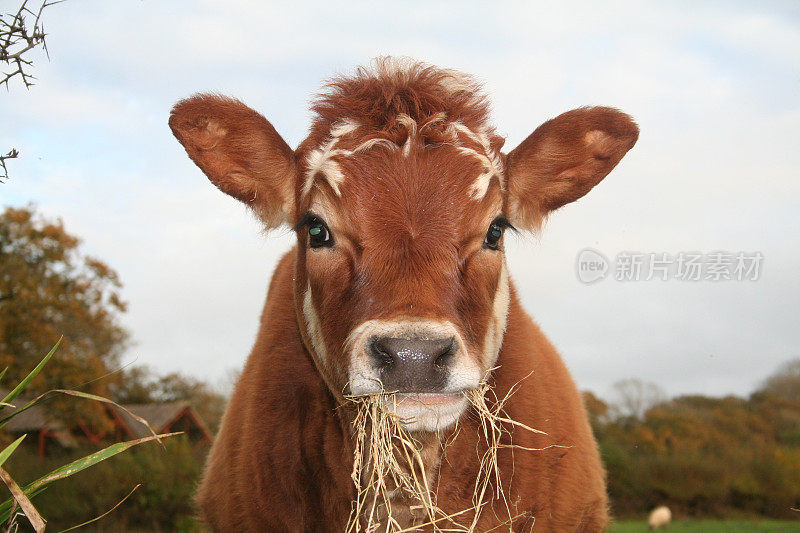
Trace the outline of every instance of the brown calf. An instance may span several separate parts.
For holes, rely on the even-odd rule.
[[[487,531],[499,525],[521,531],[601,531],[607,520],[607,503],[603,469],[578,391],[556,351],[521,307],[507,271],[502,236],[506,227],[534,230],[551,211],[584,195],[610,172],[637,140],[639,130],[630,117],[612,107],[577,108],[543,124],[508,155],[500,151],[504,141],[489,123],[487,101],[473,79],[460,73],[396,59],[379,59],[372,68],[360,68],[354,76],[335,79],[313,105],[315,116],[309,137],[293,152],[267,120],[235,99],[200,94],[176,104],[169,125],[190,156],[218,188],[250,206],[269,228],[288,223],[296,229],[298,244],[281,260],[272,279],[257,340],[233,395],[210,457],[199,495],[202,514],[215,531],[343,531],[354,501],[352,415],[344,397],[396,391],[394,410],[408,430],[427,443],[426,466],[434,474],[438,506],[448,513],[470,508],[478,467],[478,427],[464,394],[489,379],[500,398],[514,385],[520,387],[505,406],[509,417],[547,433],[514,432],[514,444],[543,451],[500,450],[498,460],[510,509],[500,503],[481,515],[476,531]]]

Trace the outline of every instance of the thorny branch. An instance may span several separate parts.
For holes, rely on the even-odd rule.
[[[6,165],[7,160],[16,158],[19,154],[18,150],[12,148],[9,152],[4,155],[0,155],[0,183],[4,183],[2,181],[8,178],[8,173]]]
[[[30,72],[33,62],[29,57],[29,52],[38,47],[43,48],[49,60],[49,54],[45,39],[46,35],[41,18],[44,9],[64,0],[43,0],[37,11],[28,6],[28,0],[24,0],[15,14],[9,13],[0,15],[0,63],[6,69],[10,67],[10,71],[4,71],[0,78],[0,86],[5,85],[8,91],[10,80],[19,76],[26,88],[30,88],[34,83],[35,77]],[[4,155],[0,155],[0,183],[8,177],[6,161],[18,157],[18,151],[13,149]]]
[[[15,15],[10,13],[0,16],[0,62],[13,69],[9,72],[5,72],[0,80],[0,85],[5,84],[8,90],[10,80],[16,76],[20,76],[27,89],[31,87],[35,78],[29,71],[33,60],[27,59],[26,54],[40,45],[49,56],[45,39],[46,35],[41,19],[44,9],[64,0],[43,1],[38,10],[35,11],[28,6],[28,0],[24,0]]]

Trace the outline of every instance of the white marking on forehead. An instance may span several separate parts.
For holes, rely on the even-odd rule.
[[[459,121],[454,121],[451,125],[457,131],[463,134],[475,143],[482,147],[483,153],[473,149],[461,146],[459,147],[459,151],[477,158],[485,166],[485,171],[478,176],[470,188],[472,198],[478,200],[482,199],[487,192],[492,176],[497,176],[500,183],[501,188],[504,188],[503,172],[504,170],[501,158],[498,153],[492,150],[488,134],[485,128],[475,132]]]
[[[302,196],[307,195],[313,184],[314,176],[319,173],[325,177],[337,195],[340,195],[339,185],[344,180],[344,176],[339,166],[332,158],[337,155],[350,154],[347,150],[336,149],[335,147],[342,137],[355,131],[360,125],[355,121],[350,119],[335,123],[331,128],[329,138],[323,146],[317,148],[310,152],[306,159],[308,169],[306,173]]]
[[[406,114],[399,114],[396,119],[396,121],[406,127],[408,134],[402,148],[402,153],[404,157],[408,157],[410,153],[410,150],[413,137],[415,137],[417,132],[417,122]]]
[[[450,124],[454,129],[470,138],[474,142],[483,146],[486,151],[490,150],[488,139],[484,131],[479,133],[472,130],[459,121],[452,121]]]
[[[319,174],[327,181],[337,196],[342,195],[339,186],[344,180],[344,175],[339,164],[333,158],[339,156],[346,157],[380,145],[396,150],[398,146],[389,139],[379,137],[366,140],[352,150],[336,148],[342,137],[352,133],[361,126],[358,122],[349,119],[337,123],[333,125],[329,136],[323,145],[311,151],[306,159],[307,166],[302,193],[302,196],[306,196],[313,186],[315,176]]]
[[[308,155],[307,160],[308,169],[306,176],[302,193],[303,196],[307,195],[313,184],[314,175],[320,174],[324,176],[331,186],[336,194],[340,195],[339,184],[344,181],[344,176],[339,165],[331,158],[336,155],[342,154],[346,151],[334,149],[335,141],[330,141],[325,146],[315,149]]]
[[[500,181],[501,187],[503,187],[503,173],[502,163],[497,155],[493,154],[489,156],[483,154],[475,150],[464,147],[458,147],[459,152],[475,157],[482,163],[485,169],[475,180],[470,187],[470,193],[472,198],[478,200],[482,199],[486,195],[492,176],[497,176]]]
[[[313,186],[315,177],[319,174],[327,181],[337,196],[341,195],[340,186],[345,178],[340,165],[334,158],[339,156],[347,157],[380,145],[393,150],[401,149],[404,157],[409,157],[412,143],[417,133],[444,121],[445,113],[435,114],[420,128],[415,120],[407,114],[401,113],[396,117],[396,121],[408,130],[408,134],[401,148],[389,139],[380,137],[368,139],[353,149],[336,148],[342,137],[354,132],[361,126],[356,121],[350,120],[341,121],[333,125],[329,136],[324,144],[310,152],[306,160],[308,169],[306,173],[302,194],[306,196]],[[499,154],[492,149],[488,133],[485,127],[476,132],[459,121],[452,121],[445,128],[445,132],[452,132],[452,143],[460,153],[476,158],[486,169],[478,176],[470,187],[470,197],[479,201],[486,195],[492,177],[497,176],[500,181],[500,187],[504,188],[502,161]],[[480,150],[464,146],[458,138],[460,133],[479,146]]]
[[[396,144],[389,139],[380,137],[376,137],[368,140],[362,143],[352,150],[351,154],[369,150],[373,147],[378,145],[382,145],[392,150],[397,150],[398,148]]]
[[[417,132],[417,122],[407,114],[401,113],[396,117],[396,121],[401,124],[407,128],[409,132],[409,136],[414,136]]]
[[[331,128],[330,135],[333,139],[338,141],[339,138],[353,132],[360,126],[355,120],[347,119],[337,123]]]

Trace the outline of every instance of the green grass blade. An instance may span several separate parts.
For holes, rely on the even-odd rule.
[[[1,467],[4,463],[26,436],[26,433],[3,449],[0,453],[0,465]]]
[[[1,382],[6,373],[8,369],[8,367],[5,367],[0,373],[0,380]]]
[[[27,377],[20,382],[6,397],[0,400],[0,404],[9,403],[15,399],[39,373],[55,352],[64,336],[62,336],[50,351],[34,369],[29,373]]]
[[[99,451],[60,467],[24,487],[23,492],[27,495],[33,494],[55,481],[66,478],[122,452],[134,446],[157,439],[170,437],[183,432],[176,432],[142,438],[113,444]],[[10,499],[0,504],[0,525],[9,519],[14,499]]]

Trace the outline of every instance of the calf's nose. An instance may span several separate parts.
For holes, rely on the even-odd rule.
[[[379,369],[384,390],[392,392],[437,392],[442,390],[446,383],[448,375],[448,369],[456,351],[457,344],[454,337],[436,339],[376,337],[367,345],[369,352]]]

